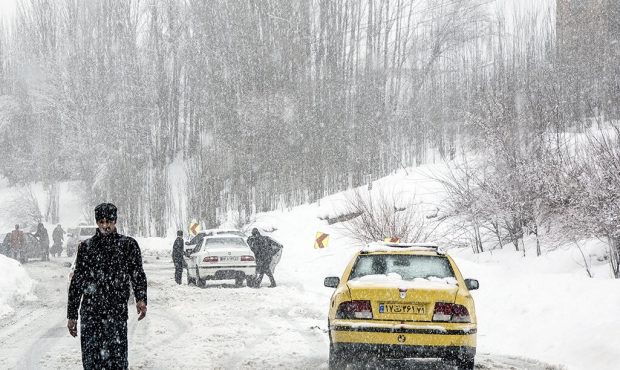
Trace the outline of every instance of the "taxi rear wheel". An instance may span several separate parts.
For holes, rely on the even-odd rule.
[[[459,358],[445,359],[447,363],[451,364],[452,366],[456,366],[458,370],[473,370],[475,367],[475,362],[473,357],[462,357],[464,358]]]
[[[474,368],[474,358],[468,358],[466,359],[461,359],[457,360],[456,364],[458,369],[461,370],[473,370]]]
[[[329,361],[329,370],[342,370],[347,369],[348,357],[343,351],[339,351],[335,349],[333,344],[330,344]]]

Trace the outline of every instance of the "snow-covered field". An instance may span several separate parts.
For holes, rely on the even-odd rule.
[[[326,317],[332,289],[323,287],[324,276],[339,276],[350,257],[361,245],[351,241],[338,226],[319,219],[332,211],[343,196],[334,195],[314,204],[257,215],[255,225],[274,231],[270,234],[284,244],[284,252],[275,274],[278,287],[269,290],[265,280],[261,289],[235,288],[225,282],[213,282],[203,289],[174,283],[170,254],[173,238],[140,238],[149,284],[149,313],[146,320],[139,323],[130,316],[130,361],[132,369],[304,369],[327,368],[328,338],[326,332]],[[480,280],[480,289],[473,292],[479,322],[477,368],[504,369],[515,368],[620,369],[617,355],[620,344],[620,281],[611,279],[607,263],[600,258],[605,254],[604,246],[595,241],[584,242],[582,249],[594,277],[587,276],[582,255],[574,246],[562,246],[535,258],[532,241],[527,240],[526,258],[509,244],[502,249],[475,255],[468,247],[449,250],[466,276]],[[0,368],[80,368],[79,343],[66,333],[64,315],[67,258],[56,259],[49,263],[33,262],[23,267],[0,256],[0,271],[5,275],[0,282],[0,308],[8,319],[0,327]],[[421,168],[407,175],[400,173],[381,180],[381,187],[415,192],[417,201],[435,205],[441,198],[440,188],[423,177]],[[330,233],[329,243],[325,249],[313,249],[316,232]],[[43,300],[48,308],[33,319],[19,313],[34,310]],[[35,292],[41,301],[32,298],[33,285],[25,270],[38,282]],[[26,327],[38,325],[38,329],[15,331],[20,325]],[[43,354],[32,350],[44,344]]]

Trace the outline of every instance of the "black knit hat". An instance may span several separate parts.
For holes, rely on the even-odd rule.
[[[97,222],[105,218],[109,221],[117,221],[117,210],[116,206],[110,203],[103,203],[95,207],[95,218]]]

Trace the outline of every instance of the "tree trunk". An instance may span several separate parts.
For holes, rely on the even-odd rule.
[[[620,238],[608,236],[609,252],[609,257],[610,265],[614,278],[620,279]]]

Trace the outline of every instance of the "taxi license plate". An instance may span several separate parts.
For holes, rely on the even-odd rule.
[[[426,312],[426,306],[419,304],[401,304],[379,303],[379,312],[386,314],[393,314],[424,315]]]
[[[223,256],[219,258],[221,259],[219,260],[224,261],[235,261],[239,260],[239,257],[237,256]]]

